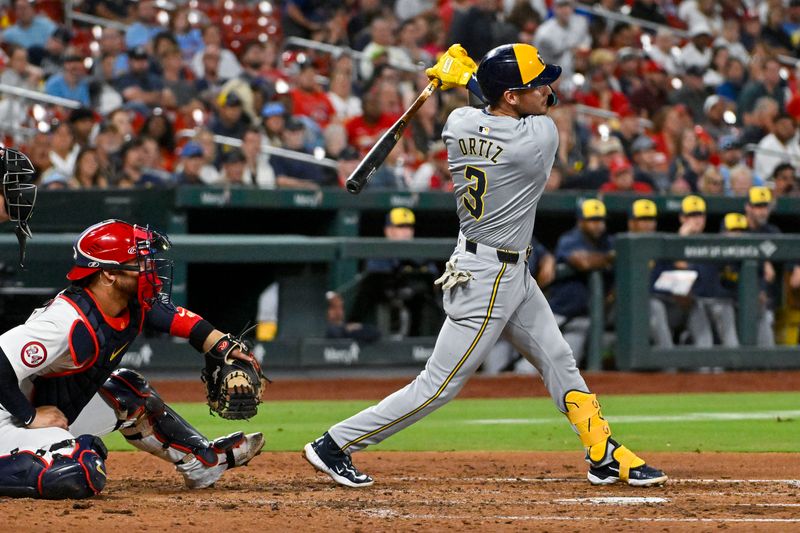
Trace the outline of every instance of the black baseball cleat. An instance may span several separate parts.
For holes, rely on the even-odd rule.
[[[644,487],[662,485],[668,480],[668,476],[663,472],[646,464],[637,467],[629,469],[627,483],[632,486]],[[601,466],[590,466],[588,474],[588,479],[592,485],[606,485],[615,483],[621,481],[619,470],[619,462],[613,460],[611,463]]]
[[[346,486],[356,488],[371,486],[374,481],[370,476],[361,472],[352,464],[351,457],[340,449],[340,448],[326,431],[323,436],[305,445],[303,451],[304,458],[316,469],[330,476],[336,483]]]
[[[603,464],[599,465],[591,461],[587,478],[592,485],[609,485],[622,481],[632,486],[643,487],[662,485],[668,480],[668,476],[662,471],[650,466],[628,449],[609,438],[609,444],[614,447],[611,452],[611,460]]]

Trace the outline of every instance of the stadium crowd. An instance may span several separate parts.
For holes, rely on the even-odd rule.
[[[800,116],[797,51],[800,44],[800,2],[796,0],[605,0],[589,6],[570,0],[356,0],[287,0],[283,3],[205,0],[159,4],[151,0],[86,0],[73,3],[77,11],[107,19],[101,26],[67,18],[62,2],[14,0],[2,18],[2,83],[80,102],[78,109],[32,101],[6,92],[0,102],[0,124],[6,140],[28,150],[43,188],[160,187],[188,184],[227,184],[269,188],[315,188],[340,185],[360,158],[428,82],[423,72],[449,44],[460,41],[476,60],[499,42],[524,41],[537,45],[544,60],[560,64],[565,69],[557,88],[562,103],[552,111],[562,139],[548,188],[629,192],[744,196],[752,185],[766,185],[776,197],[800,194],[795,175],[800,158],[797,127]],[[375,188],[410,190],[449,190],[451,183],[440,133],[447,113],[467,100],[463,91],[449,91],[429,100],[371,184]],[[262,152],[262,144],[326,158],[327,166]],[[590,13],[597,7],[643,20],[643,27]],[[331,53],[300,46],[294,37],[331,45]]]

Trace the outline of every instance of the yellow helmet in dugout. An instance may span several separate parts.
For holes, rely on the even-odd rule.
[[[750,187],[748,194],[748,203],[752,206],[760,206],[769,205],[772,200],[772,193],[769,188],[761,186]]]
[[[387,215],[386,224],[393,226],[413,226],[415,223],[415,215],[410,209],[403,207],[399,207],[391,210]]]
[[[689,195],[684,198],[681,203],[681,214],[687,216],[701,214],[706,214],[706,203],[704,199],[696,195]]]
[[[657,207],[654,201],[647,199],[638,199],[632,203],[629,215],[631,219],[657,219]]]
[[[523,90],[552,84],[558,79],[562,71],[561,66],[545,64],[542,59],[537,48],[529,44],[522,43],[500,45],[487,53],[481,61],[476,74],[477,80],[484,98],[490,105],[496,104],[506,91]],[[550,107],[558,102],[553,91],[551,97],[547,100]]]
[[[748,229],[748,224],[746,216],[740,213],[728,213],[724,216],[723,223],[723,227],[725,231],[744,231]]]
[[[602,201],[595,199],[588,199],[582,202],[578,210],[578,218],[584,220],[596,220],[605,219],[607,214],[606,207]]]

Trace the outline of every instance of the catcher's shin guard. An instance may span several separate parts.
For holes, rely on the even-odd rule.
[[[176,465],[176,469],[183,475],[187,488],[205,488],[214,483],[227,469],[247,464],[263,447],[264,441],[262,433],[245,434],[238,432],[210,441],[165,403],[142,375],[130,369],[119,369],[113,373],[101,389],[104,398],[115,410],[118,420],[118,428],[128,442],[138,448]]]
[[[100,439],[92,435],[82,435],[75,439],[70,439],[53,444],[47,450],[27,451],[15,451],[9,455],[0,456],[0,496],[52,499],[83,499],[99,493],[105,487],[106,477],[104,460],[107,456],[106,448]]]
[[[127,369],[117,369],[102,386],[101,391],[105,400],[114,409],[118,419],[118,428],[127,441],[138,448],[178,465],[179,470],[182,463],[194,457],[206,466],[214,466],[219,462],[218,454],[207,439],[165,403],[142,375],[135,371]]]

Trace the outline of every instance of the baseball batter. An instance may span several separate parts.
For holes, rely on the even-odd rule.
[[[548,304],[526,265],[537,205],[544,189],[558,145],[558,131],[546,111],[558,101],[550,86],[560,75],[561,67],[544,64],[535,47],[523,43],[496,47],[483,58],[476,76],[488,108],[463,107],[451,112],[443,131],[454,188],[461,231],[444,275],[436,281],[442,285],[446,319],[426,367],[413,382],[371,407],[331,427],[322,437],[304,446],[304,456],[315,467],[340,484],[351,487],[371,486],[373,479],[353,466],[350,453],[380,442],[417,421],[454,398],[483,361],[496,341],[503,335],[538,370],[557,408],[565,414],[585,446],[591,484],[610,484],[619,481],[638,486],[663,484],[668,478],[612,438],[609,425],[600,412],[600,405],[579,373],[572,352],[562,336]],[[455,80],[463,80],[462,72],[475,66],[466,54],[453,54],[451,49],[427,75],[441,79],[444,88]]]
[[[212,354],[230,347],[230,339],[196,314],[171,304],[161,266],[170,266],[157,255],[169,248],[169,239],[152,230],[117,220],[108,220],[87,228],[74,244],[75,263],[67,276],[72,285],[43,307],[34,311],[27,321],[0,336],[0,496],[56,499],[89,497],[100,492],[106,483],[106,450],[99,437],[118,429],[129,443],[175,465],[189,488],[206,488],[215,482],[227,469],[245,464],[261,451],[264,441],[261,433],[244,434],[240,432],[209,441],[165,403],[142,375],[132,370],[117,368],[128,347],[145,327],[187,339],[198,350]],[[240,358],[250,357],[239,352],[230,355]]]

